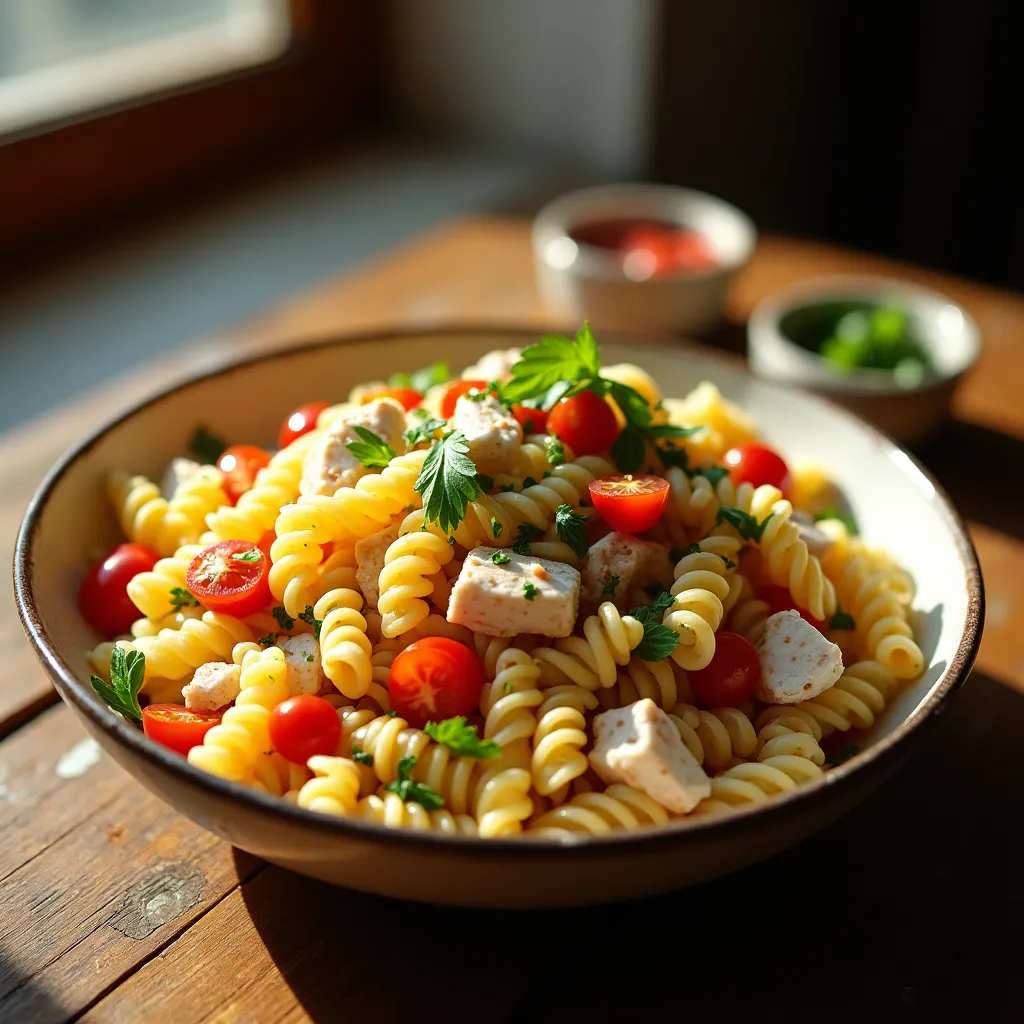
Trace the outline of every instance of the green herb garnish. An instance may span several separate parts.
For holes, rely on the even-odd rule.
[[[395,451],[377,435],[366,428],[355,424],[351,424],[352,428],[361,440],[346,442],[346,448],[366,467],[377,467],[386,468],[396,456]]]
[[[652,606],[635,608],[629,614],[644,626],[644,637],[633,652],[634,655],[646,661],[662,661],[671,654],[679,643],[679,637],[675,631],[661,622],[665,614],[676,600],[670,592],[664,591],[654,598]]]
[[[716,524],[722,524],[727,523],[733,527],[742,539],[759,543],[768,524],[775,513],[771,513],[759,523],[751,514],[737,508],[724,506],[719,508],[716,517]]]
[[[841,512],[837,507],[829,507],[814,516],[815,521],[834,519],[843,523],[847,530],[852,535],[859,535],[859,529],[855,520],[851,515]]]
[[[278,606],[273,608],[271,613],[277,622],[283,632],[288,632],[294,628],[294,620],[287,613],[284,607]]]
[[[190,454],[194,455],[201,461],[208,464],[215,464],[228,446],[227,442],[211,432],[203,425],[197,425],[188,443],[187,447]]]
[[[405,802],[417,802],[427,810],[437,810],[444,807],[444,799],[439,793],[427,785],[416,782],[409,777],[418,760],[414,757],[405,757],[400,760],[397,770],[397,778],[383,788],[389,792],[395,793]]]
[[[298,618],[312,627],[315,639],[319,641],[322,624],[323,620],[317,619],[314,615],[314,610],[312,605],[307,605],[306,609],[299,614]]]
[[[410,387],[422,394],[429,390],[434,385],[445,383],[452,378],[447,364],[441,360],[429,366],[418,370],[410,374],[401,372],[393,373],[389,379],[389,385],[393,387]]]
[[[829,628],[836,630],[853,630],[857,627],[852,616],[837,606],[837,610],[829,621]]]
[[[503,531],[503,525],[497,518],[492,516],[490,520],[490,524],[493,537],[496,539],[500,537]]]
[[[861,748],[856,745],[848,745],[837,752],[827,757],[827,762],[834,766],[838,766],[861,752]]]
[[[259,563],[262,558],[262,553],[258,548],[254,547],[247,551],[235,553],[231,555],[231,560],[252,564]]]
[[[531,554],[529,543],[541,534],[541,530],[529,522],[521,524],[518,528],[518,539],[512,544],[512,549],[514,553],[527,556]]]
[[[175,587],[170,590],[170,603],[172,608],[177,611],[184,607],[191,607],[199,605],[200,601],[185,588],[179,587]]]
[[[485,474],[479,473],[476,476],[477,483],[482,493],[489,493],[494,487],[494,482],[493,478]]]
[[[110,683],[95,675],[90,675],[90,681],[94,689],[110,708],[127,718],[137,722],[141,721],[142,715],[137,696],[145,679],[145,656],[139,651],[126,651],[120,647],[114,647],[111,653],[110,662]]]
[[[476,466],[468,455],[469,447],[462,432],[455,432],[433,443],[424,462],[422,470],[414,485],[414,490],[423,496],[424,522],[436,521],[444,533],[452,533],[463,520],[468,504],[480,495]]]
[[[588,546],[585,534],[586,517],[574,512],[571,506],[567,504],[561,504],[556,508],[555,521],[556,530],[561,540],[568,545],[579,558],[583,558],[587,554]]]
[[[547,459],[550,465],[555,466],[565,463],[565,451],[563,442],[556,437],[550,436],[546,443],[546,453]]]
[[[491,740],[480,740],[476,726],[469,724],[464,716],[459,716],[436,722],[427,722],[423,730],[431,739],[445,746],[457,756],[484,759],[495,757],[502,751],[499,745]]]
[[[492,564],[503,565],[508,564],[511,560],[510,556],[503,550],[498,550],[493,553],[491,557]]]
[[[351,759],[357,763],[372,767],[374,762],[373,755],[362,749],[357,743],[352,745]]]
[[[277,634],[273,633],[268,633],[256,641],[260,646],[267,647],[275,645],[277,640]]]
[[[525,582],[523,585],[523,592],[527,601],[533,601],[539,592],[538,588],[531,582]]]
[[[621,579],[616,575],[610,575],[603,585],[602,594],[613,595]]]
[[[421,444],[433,443],[435,433],[446,426],[446,420],[434,418],[427,418],[422,422],[406,429],[401,435],[411,450]]]

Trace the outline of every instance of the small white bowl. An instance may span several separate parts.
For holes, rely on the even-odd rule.
[[[620,184],[594,187],[568,193],[545,205],[534,218],[532,236],[536,278],[543,302],[553,316],[576,323],[586,319],[596,328],[683,332],[699,332],[714,327],[722,320],[726,290],[735,273],[748,262],[756,244],[756,231],[751,220],[737,208],[711,195],[679,187],[653,184]],[[576,241],[570,236],[570,230],[592,222],[633,218],[663,220],[690,229],[703,236],[718,263],[713,269],[637,278],[628,276],[609,252]]]
[[[904,281],[881,276],[839,275],[811,279],[769,297],[755,308],[748,322],[748,356],[751,368],[759,376],[815,392],[861,415],[901,443],[915,445],[933,434],[947,418],[953,392],[980,355],[979,331],[974,321],[959,305],[944,295]],[[908,312],[914,332],[930,358],[933,368],[918,385],[902,388],[889,370],[855,369],[846,374],[836,371],[818,354],[793,341],[782,329],[786,318],[800,310],[830,301],[849,301],[896,305]]]

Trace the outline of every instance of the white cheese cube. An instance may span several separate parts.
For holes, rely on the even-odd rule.
[[[756,646],[761,669],[761,678],[756,691],[757,698],[767,703],[790,704],[813,698],[833,685],[843,675],[842,651],[793,609],[776,612],[767,619],[764,634]]]
[[[279,638],[278,645],[285,655],[288,688],[291,695],[309,694],[316,695],[319,691],[323,677],[319,644],[311,634],[301,634],[291,637]]]
[[[180,486],[196,475],[202,467],[200,463],[188,458],[175,457],[168,466],[161,484],[161,491],[164,498],[170,500]]]
[[[671,587],[673,580],[672,566],[668,556],[668,549],[658,543],[639,539],[631,534],[615,531],[604,536],[590,547],[581,566],[582,583],[581,602],[585,609],[594,609],[604,601],[612,601],[620,611],[625,609],[629,601],[628,592],[635,586],[658,582],[667,588]],[[605,590],[617,578],[614,589]]]
[[[541,634],[550,637],[565,637],[571,634],[575,625],[579,603],[580,574],[575,568],[555,561],[515,553],[509,549],[478,547],[469,552],[453,588],[447,616],[449,622],[460,624],[478,633],[490,636],[515,636],[521,633]],[[509,561],[496,564],[491,557],[499,550]]]
[[[464,396],[458,398],[452,420],[452,429],[463,432],[470,450],[470,456],[480,472],[490,475],[510,472],[517,462],[523,439],[522,429],[510,412],[489,394],[477,400]]]
[[[389,546],[398,537],[399,523],[357,541],[354,548],[356,563],[356,579],[368,607],[376,608],[379,598],[379,589],[378,582],[380,573],[384,566],[384,557]]]
[[[299,490],[302,495],[333,495],[340,487],[350,487],[360,478],[370,472],[347,447],[348,442],[361,440],[353,427],[363,427],[378,436],[399,455],[405,453],[407,445],[401,435],[407,426],[404,408],[396,401],[389,398],[381,398],[370,402],[335,421],[316,441],[305,456]]]
[[[595,742],[589,758],[596,773],[608,784],[620,782],[643,792],[669,810],[679,814],[688,813],[712,793],[710,780],[682,741],[678,731],[666,714],[650,699],[646,698],[624,707],[596,715],[593,721]]]
[[[464,369],[460,376],[467,380],[483,380],[487,382],[494,380],[505,381],[510,378],[512,366],[520,359],[522,352],[521,348],[512,348],[504,350],[493,350],[485,355],[475,364]]]
[[[230,704],[239,695],[241,670],[239,665],[217,662],[210,662],[197,667],[189,683],[184,686],[181,691],[186,707],[191,710],[215,710]]]

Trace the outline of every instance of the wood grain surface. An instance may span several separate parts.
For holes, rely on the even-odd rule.
[[[854,271],[895,274],[939,289],[963,304],[983,329],[984,357],[957,397],[954,423],[920,454],[967,515],[985,573],[989,615],[977,673],[924,749],[885,791],[839,824],[787,854],[728,879],[658,900],[559,914],[482,914],[403,905],[322,886],[241,855],[169,810],[97,751],[64,707],[45,709],[56,698],[22,635],[9,591],[0,594],[0,637],[8,658],[0,684],[0,939],[0,1020],[223,1021],[444,1019],[483,1011],[494,1021],[604,1019],[697,1009],[718,1015],[728,1009],[774,1019],[769,1006],[816,1005],[836,1020],[863,1019],[865,1014],[927,1019],[944,1011],[968,1011],[975,1020],[1020,1019],[1013,942],[1004,939],[1024,897],[1019,800],[1024,764],[1016,754],[1024,718],[1024,677],[1024,633],[1015,623],[1024,606],[1024,554],[1019,485],[1012,470],[1024,450],[1024,368],[1016,350],[1024,325],[1024,299],[986,286],[814,243],[767,237],[729,296],[730,325],[707,340],[735,350],[742,347],[742,322],[761,296],[811,274]],[[351,276],[327,284],[258,320],[144,367],[0,438],[0,549],[9,553],[27,500],[51,463],[75,440],[126,405],[176,380],[233,356],[343,331],[452,322],[547,324],[533,286],[527,226],[522,220],[481,218],[446,225]],[[598,964],[611,962],[606,984]]]

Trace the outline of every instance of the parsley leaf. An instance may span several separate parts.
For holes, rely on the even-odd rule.
[[[389,385],[393,387],[410,387],[424,394],[432,386],[444,383],[451,379],[451,375],[448,365],[441,360],[429,366],[410,373],[394,372],[389,379]]]
[[[493,553],[491,557],[492,564],[500,565],[508,564],[511,560],[510,556],[503,550],[498,550]]]
[[[346,441],[346,447],[365,467],[381,467],[386,468],[396,456],[395,451],[377,435],[368,429],[355,424],[351,424],[352,428],[359,437],[359,441]]]
[[[454,432],[433,444],[428,453],[419,476],[414,485],[414,490],[423,496],[424,522],[436,521],[445,534],[454,531],[463,520],[468,503],[480,495],[476,466],[468,455],[469,448],[462,432]]]
[[[484,759],[497,756],[501,750],[498,744],[492,740],[480,740],[476,726],[469,725],[465,717],[460,716],[436,722],[427,722],[423,730],[430,738],[446,747],[457,756]]]
[[[442,796],[429,786],[414,781],[410,778],[410,774],[415,766],[417,761],[416,757],[404,757],[399,761],[396,779],[384,787],[387,791],[395,793],[405,802],[417,802],[427,810],[437,810],[444,807],[444,800]]]
[[[513,552],[520,555],[530,555],[531,551],[528,543],[541,534],[541,530],[532,524],[527,522],[520,525],[518,529],[518,537],[512,546]]]
[[[546,443],[546,453],[547,459],[550,465],[555,466],[565,463],[565,451],[563,442],[556,437],[550,436]]]
[[[620,580],[619,576],[615,575],[610,575],[604,584],[601,592],[604,594],[614,595]]]
[[[662,661],[671,654],[678,644],[680,638],[675,631],[661,623],[665,613],[676,601],[670,592],[664,591],[654,598],[652,606],[635,608],[629,614],[644,626],[644,635],[639,645],[634,649],[633,654],[645,661]]]
[[[227,442],[212,433],[204,426],[200,424],[195,429],[188,443],[187,448],[190,454],[195,456],[204,463],[215,464],[228,446]]]
[[[854,619],[849,613],[843,611],[842,608],[837,606],[837,610],[831,618],[829,622],[829,628],[839,630],[854,630],[856,626]]]
[[[533,601],[539,592],[538,588],[531,582],[525,582],[523,585],[523,592],[527,601]]]
[[[828,763],[834,766],[838,766],[861,752],[861,748],[856,745],[848,745],[837,752],[827,757]]]
[[[373,755],[363,749],[357,744],[352,744],[351,759],[357,763],[372,767],[374,762]]]
[[[856,521],[851,515],[844,513],[836,507],[830,507],[815,515],[815,520],[819,521],[827,519],[835,519],[840,521],[844,524],[851,535],[859,535],[859,530]]]
[[[126,651],[120,647],[114,647],[111,653],[110,664],[110,684],[94,674],[90,676],[90,681],[95,691],[113,710],[134,721],[140,722],[142,715],[137,696],[144,682],[145,670],[145,656],[139,651]]]
[[[538,485],[538,481],[531,476],[526,476],[522,482],[522,486],[524,491],[530,487],[534,487]]]
[[[641,431],[648,436],[652,436],[651,417],[651,410],[650,406],[644,397],[632,387],[613,380],[601,379],[604,392],[610,394],[629,425]]]
[[[307,605],[306,609],[299,614],[298,618],[312,627],[315,639],[319,642],[323,620],[315,618],[312,605]]]
[[[231,556],[232,560],[241,562],[254,564],[260,562],[262,557],[261,551],[258,548],[254,547],[247,551],[235,553]]]
[[[257,639],[257,643],[261,646],[266,647],[272,646],[276,644],[277,637],[277,633],[269,633]]]
[[[583,558],[587,554],[588,546],[584,530],[587,520],[585,516],[575,513],[569,504],[561,504],[556,508],[555,521],[556,530],[560,539],[570,547],[579,558]]]
[[[648,436],[653,439],[672,438],[683,438],[691,436],[707,429],[705,426],[686,427],[670,424],[657,424],[651,426],[647,432]]]
[[[486,493],[490,492],[494,486],[494,479],[486,474],[478,473],[476,475],[476,480],[481,492]]]
[[[775,513],[771,513],[759,523],[752,515],[738,508],[724,506],[719,508],[716,517],[716,524],[729,524],[734,528],[742,539],[757,542],[761,541],[765,529]]]
[[[669,592],[665,586],[659,582],[654,582],[647,585],[643,588],[645,592],[655,599],[659,598],[660,596]]]
[[[287,632],[294,628],[294,620],[287,613],[284,607],[278,606],[273,608],[271,613],[278,623],[282,631]]]
[[[611,446],[610,453],[621,473],[635,473],[641,468],[646,449],[646,444],[643,432],[635,426],[627,425],[620,433]]]
[[[723,466],[708,466],[698,468],[687,473],[692,478],[698,476],[702,476],[708,480],[712,487],[716,486],[724,478],[729,475],[729,470]]]
[[[170,589],[170,601],[171,605],[174,610],[179,610],[184,607],[190,607],[199,605],[199,600],[185,588],[181,587],[175,587]]]
[[[544,407],[550,407],[571,389],[571,382],[589,381],[598,377],[600,369],[600,356],[589,324],[585,323],[574,340],[564,336],[550,334],[542,336],[539,342],[525,349],[511,369],[511,379],[501,386],[501,399],[504,404],[520,403],[525,399],[544,397]]]
[[[503,525],[497,518],[492,516],[490,520],[490,524],[493,537],[496,539],[500,537],[503,531]]]
[[[435,439],[436,431],[446,426],[446,421],[442,419],[430,418],[405,430],[401,435],[411,450],[421,444],[432,443]]]
[[[701,549],[699,543],[692,543],[687,548],[683,549],[674,548],[670,549],[669,554],[670,561],[675,565],[683,558],[693,554],[701,553]]]

